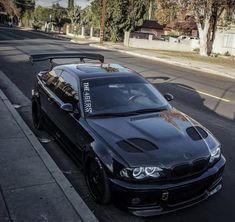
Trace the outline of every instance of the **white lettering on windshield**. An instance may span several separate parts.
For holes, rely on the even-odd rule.
[[[83,85],[84,90],[83,94],[84,98],[84,105],[85,113],[92,113],[92,106],[91,102],[90,91],[89,82],[84,82]]]

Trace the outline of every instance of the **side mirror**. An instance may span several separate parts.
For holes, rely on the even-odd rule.
[[[172,94],[168,93],[167,92],[164,96],[167,101],[171,101],[175,98],[174,97]]]
[[[60,108],[65,111],[68,112],[73,112],[74,108],[73,110],[73,105],[70,103],[65,103],[61,105]]]

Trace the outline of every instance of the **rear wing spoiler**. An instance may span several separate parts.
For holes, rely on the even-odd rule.
[[[33,66],[34,62],[37,62],[49,60],[50,63],[52,63],[53,59],[64,59],[75,58],[79,58],[81,62],[84,62],[84,59],[97,60],[101,62],[102,63],[104,63],[104,56],[100,54],[86,53],[57,53],[53,54],[38,54],[30,55],[29,59]]]

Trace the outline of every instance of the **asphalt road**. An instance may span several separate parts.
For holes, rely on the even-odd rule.
[[[162,93],[169,92],[176,96],[172,105],[190,115],[209,129],[218,138],[222,145],[222,151],[227,160],[227,165],[224,174],[224,185],[222,191],[210,199],[196,206],[167,215],[148,218],[138,218],[124,212],[120,211],[113,206],[100,206],[94,203],[88,193],[83,178],[79,169],[60,147],[53,141],[43,145],[56,162],[96,215],[100,221],[111,221],[115,222],[120,221],[160,221],[164,222],[173,221],[177,222],[220,221],[235,221],[235,213],[234,209],[235,203],[235,98],[235,80],[216,76],[209,74],[190,70],[190,69],[178,67],[163,63],[139,58],[111,51],[106,51],[92,48],[87,45],[80,45],[47,37],[33,32],[18,30],[0,27],[0,70],[4,72],[7,76],[23,93],[26,98],[30,98],[34,82],[36,73],[49,65],[45,62],[39,63],[32,66],[28,60],[28,56],[33,53],[60,52],[96,52],[105,55],[106,62],[119,63],[137,71],[150,80]],[[0,82],[0,89],[4,84],[3,91],[12,91],[9,96],[16,103],[21,101],[12,86],[9,90],[4,83]],[[30,110],[29,106],[18,110],[28,123],[31,127]],[[45,133],[34,132],[40,137],[44,137],[51,138]]]

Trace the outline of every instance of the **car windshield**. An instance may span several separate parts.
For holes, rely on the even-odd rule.
[[[163,110],[171,107],[164,97],[160,94],[158,90],[143,78],[141,77],[104,77],[100,78],[91,78],[82,80],[82,86],[83,102],[84,112],[86,116],[111,116],[132,115],[136,115],[140,113],[154,112]]]

